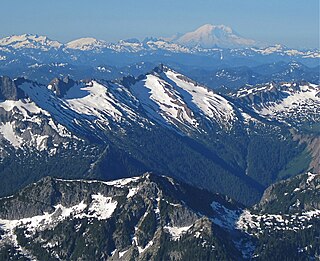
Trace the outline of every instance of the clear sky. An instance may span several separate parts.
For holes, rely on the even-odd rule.
[[[242,36],[267,43],[280,43],[292,47],[298,47],[319,48],[319,0],[162,0],[158,1],[146,0],[1,0],[0,31],[0,37],[16,34],[31,33],[35,34],[46,35],[50,38],[65,42],[81,37],[93,37],[109,41],[116,41],[120,39],[137,38],[141,39],[147,36],[163,36],[167,37],[179,32],[183,33],[191,31],[204,24],[224,24],[230,26]]]

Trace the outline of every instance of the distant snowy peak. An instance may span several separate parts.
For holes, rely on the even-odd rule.
[[[291,56],[301,56],[304,58],[320,58],[320,54],[319,50],[311,50],[303,51],[289,48],[283,45],[279,44],[274,44],[276,45],[269,46],[262,48],[250,48],[255,52],[264,55],[278,54],[284,56],[284,55]]]
[[[145,43],[148,48],[152,50],[164,50],[169,51],[175,53],[189,53],[193,51],[191,50],[185,46],[175,43],[171,43],[163,40],[157,39],[152,40],[148,41]]]
[[[253,46],[257,44],[254,40],[244,38],[239,35],[233,31],[230,27],[223,25],[216,25],[206,24],[192,32],[189,32],[172,40],[173,42],[181,44],[190,47],[194,47],[198,46],[204,48],[213,48],[217,47],[226,48],[241,48]]]
[[[144,50],[143,44],[141,42],[137,41],[120,40],[118,43],[109,43],[108,48],[116,52],[124,52],[135,53]]]
[[[104,40],[99,40],[95,38],[91,38],[87,37],[89,38],[83,38],[77,39],[66,44],[66,47],[70,49],[83,50],[81,51],[95,50],[105,48],[108,46],[107,42],[103,41]]]
[[[284,52],[287,48],[285,46],[278,44],[274,44],[276,45],[266,47],[264,48],[259,49],[255,48],[252,48],[252,50],[256,52],[264,55],[268,55],[274,53],[279,53]]]
[[[52,40],[45,36],[34,35],[30,34],[25,34],[21,35],[15,35],[7,37],[0,39],[0,47],[11,47],[15,49],[23,49],[21,48],[35,49],[48,50],[54,48],[58,49],[64,45],[60,43],[60,42]]]
[[[143,51],[166,51],[174,53],[190,53],[193,51],[189,48],[172,42],[168,42],[167,40],[163,39],[154,39],[156,38],[149,39],[147,38],[141,42],[137,40],[136,41],[128,40],[120,40],[119,42],[115,43],[109,43],[107,47],[109,49],[113,51],[121,53],[126,52],[131,53],[135,53]]]
[[[249,96],[260,95],[263,93],[273,92],[274,93],[285,93],[284,97],[285,96],[292,95],[299,93],[305,93],[304,97],[309,97],[320,98],[320,85],[312,84],[304,82],[300,82],[302,83],[279,83],[281,84],[269,83],[251,87],[250,86],[242,88],[234,95],[240,98],[249,97]],[[306,94],[310,94],[311,95],[306,95]],[[295,64],[291,65],[294,66]],[[282,97],[277,97],[280,98]]]
[[[158,38],[150,37],[143,40],[133,39],[123,40],[113,43],[91,37],[87,37],[74,40],[65,44],[52,40],[45,36],[34,35],[30,34],[14,35],[0,39],[0,51],[4,52],[0,57],[0,61],[11,62],[8,58],[13,50],[25,51],[34,50],[45,52],[49,52],[50,56],[44,55],[40,52],[32,54],[32,57],[27,56],[28,59],[40,61],[49,57],[57,63],[57,50],[61,53],[63,60],[67,59],[72,64],[77,57],[73,56],[75,51],[80,55],[87,52],[100,53],[108,52],[117,53],[140,53],[143,55],[152,55],[156,52],[166,52],[170,55],[176,53],[183,54],[220,55],[221,59],[224,57],[248,57],[273,56],[296,57],[302,59],[318,59],[320,56],[319,50],[301,50],[291,49],[281,45],[267,46],[250,39],[243,38],[229,27],[222,25],[213,25],[207,24],[192,32],[184,34],[178,34],[169,38]],[[19,59],[12,58],[14,61]],[[22,51],[22,55],[25,55]]]

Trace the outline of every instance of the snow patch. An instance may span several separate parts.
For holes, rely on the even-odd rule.
[[[308,175],[307,181],[306,181],[308,185],[319,175],[315,174],[309,172]]]
[[[191,225],[189,226],[182,227],[172,226],[164,226],[164,229],[168,231],[170,234],[172,239],[175,241],[179,240],[183,234],[187,233],[187,231],[193,226]]]
[[[138,187],[132,187],[134,188],[130,188],[128,194],[127,193],[127,198],[130,198],[137,194],[137,193],[139,189]]]
[[[215,201],[211,203],[211,206],[215,214],[215,217],[211,218],[212,222],[221,227],[225,228],[229,230],[233,230],[235,226],[235,225],[239,218],[241,214],[242,210],[238,209],[239,210],[232,210],[227,208],[219,203]]]
[[[136,182],[140,180],[142,178],[140,177],[134,177],[130,178],[127,178],[110,181],[93,180],[89,180],[75,179],[76,180],[59,179],[57,178],[56,180],[64,182],[81,182],[90,184],[93,183],[99,183],[111,186],[116,186],[114,187],[122,188],[132,182]]]
[[[84,215],[87,217],[93,218],[97,218],[99,220],[104,220],[110,218],[115,210],[117,206],[117,202],[116,201],[112,201],[112,197],[106,197],[99,193],[100,194],[92,195],[93,200],[88,210],[89,215]]]
[[[119,258],[122,258],[128,251],[129,250],[124,250],[126,251],[119,252]]]
[[[15,128],[12,123],[8,122],[1,125],[0,126],[0,132],[4,138],[5,139],[11,143],[15,148],[19,148],[23,142],[23,139],[16,134],[16,132]]]

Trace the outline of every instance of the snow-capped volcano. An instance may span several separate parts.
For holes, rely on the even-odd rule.
[[[218,25],[206,24],[193,31],[194,32],[189,32],[172,40],[175,42],[189,47],[193,47],[198,46],[204,48],[212,48],[216,47],[229,48],[239,48],[252,46],[257,45],[255,41],[250,39],[244,38],[233,31],[233,29],[227,26],[223,25]]]
[[[53,48],[59,48],[63,46],[61,45],[64,45],[57,41],[49,39],[48,37],[44,36],[35,35],[29,34],[24,34],[20,35],[14,35],[6,37],[2,39],[0,39],[0,45],[1,47],[5,47],[9,46],[15,49],[28,48],[46,50]]]

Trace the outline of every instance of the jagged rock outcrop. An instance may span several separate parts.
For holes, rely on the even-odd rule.
[[[13,80],[6,76],[1,76],[0,79],[0,101],[9,100],[17,100],[25,97],[25,95],[23,91],[17,88]]]
[[[75,85],[77,83],[74,81],[67,76],[62,79],[56,78],[55,78],[49,83],[48,88],[54,92],[58,97],[63,97],[71,87]]]

